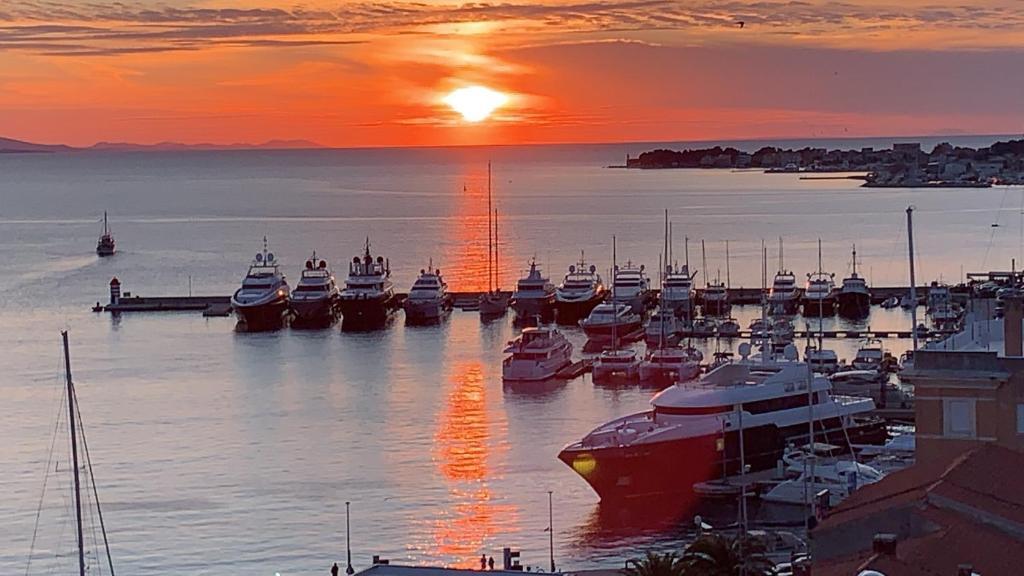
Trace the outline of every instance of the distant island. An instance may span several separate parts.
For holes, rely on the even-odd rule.
[[[55,145],[47,144],[40,144],[0,137],[0,154],[9,153],[49,153],[87,151],[178,151],[201,150],[269,150],[308,149],[325,148],[320,144],[305,140],[272,140],[257,144],[246,143],[218,144],[210,143],[188,144],[176,142],[164,142],[153,144],[142,144],[119,142],[100,142],[88,147],[75,147],[59,144]]]
[[[956,147],[948,143],[940,143],[929,152],[922,151],[920,143],[896,143],[889,149],[828,150],[824,148],[782,149],[766,145],[752,154],[730,147],[716,147],[678,151],[662,149],[645,152],[634,158],[627,156],[625,168],[634,169],[710,168],[761,169],[769,173],[813,173],[864,172],[865,187],[987,187],[993,185],[1024,185],[1024,139],[997,142],[985,148]]]

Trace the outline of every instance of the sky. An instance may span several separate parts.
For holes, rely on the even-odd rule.
[[[261,142],[273,139],[303,139],[330,146],[391,146],[970,134],[1024,133],[1024,13],[1018,0],[805,0],[497,0],[493,2],[318,0],[3,0],[0,4],[0,135],[37,142],[88,145],[98,142]],[[451,90],[478,85],[506,94],[508,100],[483,122],[467,122],[443,101]]]

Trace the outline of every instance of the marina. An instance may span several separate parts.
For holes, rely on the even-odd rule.
[[[969,224],[990,234],[992,214],[929,212],[927,199],[917,200],[925,248],[946,250],[944,260],[922,255],[917,274],[918,318],[928,329],[920,332],[898,301],[908,294],[902,197],[877,200],[890,203],[858,221],[857,238],[808,225],[831,217],[813,204],[815,195],[771,190],[790,205],[775,210],[742,173],[727,177],[744,199],[726,209],[708,208],[716,193],[687,192],[686,207],[642,190],[609,212],[580,216],[553,192],[549,216],[530,212],[537,201],[516,196],[532,184],[527,173],[510,185],[496,165],[494,193],[501,215],[499,274],[489,274],[486,175],[474,160],[465,195],[425,196],[425,214],[451,203],[452,216],[395,215],[378,220],[308,214],[290,219],[152,221],[110,212],[117,235],[117,253],[100,259],[91,253],[97,230],[95,215],[82,224],[0,224],[19,238],[17,259],[5,279],[4,346],[34,353],[12,355],[8,365],[24,377],[8,383],[13,418],[2,425],[8,438],[45,438],[47,356],[54,346],[39,325],[69,325],[74,336],[78,394],[90,418],[90,440],[116,560],[142,573],[150,563],[167,564],[184,548],[206,566],[225,555],[253,570],[322,571],[344,531],[345,501],[352,501],[352,548],[355,568],[368,566],[373,554],[401,563],[478,566],[479,555],[513,545],[536,568],[552,546],[560,569],[616,566],[646,547],[683,547],[696,536],[687,527],[699,513],[709,525],[736,528],[736,500],[721,497],[672,512],[602,501],[573,468],[556,459],[562,449],[602,424],[648,409],[657,390],[705,374],[724,361],[741,362],[741,344],[761,345],[751,323],[761,317],[760,241],[785,233],[785,266],[793,272],[798,299],[808,271],[835,273],[835,290],[850,273],[850,251],[856,240],[859,272],[870,288],[871,304],[864,318],[792,316],[787,326],[770,321],[765,329],[786,336],[802,358],[809,345],[833,352],[835,366],[850,366],[870,339],[880,338],[889,385],[902,386],[901,359],[916,333],[923,342],[940,339],[953,329],[933,329],[931,310],[944,310],[939,291],[928,307],[931,282],[949,283],[949,303],[967,307],[959,269],[984,270],[1013,259],[1012,251],[977,247],[950,248],[949,229],[966,235]],[[640,330],[615,336],[630,367],[598,378],[593,371],[608,342],[592,347],[579,323],[554,324],[573,352],[555,364],[551,380],[504,381],[505,350],[527,327],[513,318],[511,288],[528,275],[531,258],[557,292],[571,266],[598,274],[610,293],[612,236],[617,235],[619,266],[639,270],[648,283]],[[264,235],[294,300],[303,276],[316,276],[322,259],[341,287],[354,254],[364,266],[367,235],[374,267],[382,256],[393,294],[386,321],[373,330],[299,329],[292,319],[275,331],[241,331],[229,297],[242,282]],[[663,207],[670,206],[676,254],[668,306],[679,309],[675,347],[659,347],[660,327],[647,334],[651,315],[662,302]],[[428,268],[438,272],[455,309],[435,322],[407,321],[404,300]],[[750,498],[751,529],[802,531],[801,506]],[[0,503],[13,522],[0,530],[4,560],[27,548],[25,507]],[[868,414],[891,426],[916,420],[914,401],[902,406],[887,391]],[[730,309],[721,319],[704,315],[708,283],[720,284]],[[984,305],[996,309],[994,282],[1009,282],[1017,271],[976,276],[973,290],[990,294]],[[761,215],[749,230],[720,224],[750,205]],[[765,494],[776,468],[763,458],[764,471],[750,473]],[[16,494],[35,494],[35,478],[10,476]],[[482,314],[481,297],[492,293],[505,314]],[[238,534],[233,522],[261,527],[269,538]],[[556,526],[547,542],[548,489],[552,491]],[[27,451],[10,455],[18,467],[33,468]],[[808,208],[819,213],[794,225],[793,213]],[[882,383],[871,380],[861,393],[875,397]],[[694,250],[685,274],[684,233]],[[707,238],[704,258],[693,254],[700,237]],[[434,296],[424,294],[422,311],[430,311]],[[204,250],[206,245],[225,245],[224,253]],[[692,307],[684,300],[690,275]],[[107,294],[116,276],[119,294]],[[894,309],[879,305],[896,297]],[[151,533],[167,538],[154,545]]]

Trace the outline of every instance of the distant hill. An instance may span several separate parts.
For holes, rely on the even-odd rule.
[[[271,140],[260,144],[244,143],[220,144],[208,143],[188,144],[177,142],[164,142],[153,144],[141,144],[118,142],[100,142],[88,148],[90,150],[121,151],[174,151],[197,150],[268,150],[324,148],[320,144],[305,140]]]
[[[75,148],[63,145],[54,145],[38,144],[0,137],[0,153],[46,153],[71,151]]]
[[[121,142],[101,142],[85,148],[80,148],[63,145],[38,144],[7,138],[0,137],[0,154],[7,153],[46,153],[96,150],[94,151],[176,151],[199,150],[263,150],[308,149],[325,148],[320,144],[306,140],[272,140],[258,144],[246,143],[220,144],[209,143],[189,144],[174,142],[164,142],[153,144],[141,144]]]

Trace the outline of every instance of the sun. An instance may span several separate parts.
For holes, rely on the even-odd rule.
[[[454,90],[443,98],[443,102],[461,115],[467,122],[479,122],[489,117],[495,110],[508,102],[508,96],[502,93],[483,86],[469,86]]]

